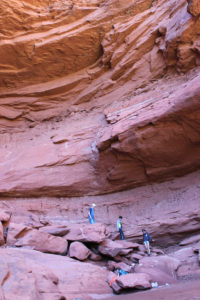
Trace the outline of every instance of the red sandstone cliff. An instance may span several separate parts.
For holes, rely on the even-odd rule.
[[[155,1],[150,0],[128,1],[20,1],[13,0],[9,2],[2,0],[1,5],[0,75],[1,107],[0,113],[1,153],[0,195],[5,196],[71,196],[91,194],[100,194],[130,188],[150,182],[159,181],[186,174],[199,168],[200,154],[200,88],[199,84],[200,44],[199,37],[200,31],[199,6],[193,0],[188,7],[187,0]]]
[[[115,222],[120,213],[124,216],[124,231],[127,239],[141,242],[141,229],[146,226],[161,247],[165,247],[176,244],[183,239],[199,232],[200,210],[199,193],[200,163],[200,0],[106,0],[1,0],[0,5],[0,206],[4,228],[9,218],[7,212],[2,213],[2,209],[12,212],[11,237],[15,232],[18,247],[40,243],[44,252],[56,253],[59,240],[62,247],[67,248],[68,242],[44,233],[44,242],[38,229],[48,224],[87,223],[88,204],[95,202],[97,206],[95,213],[96,221],[106,224],[107,237],[116,237]],[[27,300],[27,295],[38,300],[63,299],[74,299],[77,286],[84,299],[92,299],[87,293],[106,293],[110,291],[105,281],[108,272],[102,268],[75,262],[68,258],[15,249],[1,249],[3,260],[0,293],[2,299],[13,299],[13,294]],[[195,255],[191,246],[191,260],[185,265],[184,259],[179,274],[187,274],[198,271],[197,252],[200,256],[200,248],[195,248]],[[0,222],[0,241],[4,243],[2,222]],[[28,274],[27,286],[21,285],[24,274]],[[17,241],[18,237],[24,237],[24,241]],[[55,249],[45,249],[51,247],[50,239]],[[12,255],[12,265],[8,264]],[[16,285],[16,268],[18,281]]]

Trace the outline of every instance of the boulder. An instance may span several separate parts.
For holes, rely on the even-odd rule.
[[[151,280],[151,281],[156,282],[159,284],[173,283],[177,281],[176,276],[177,278],[176,270],[177,272],[179,265],[180,267],[180,260],[177,259],[166,255],[164,256],[150,257],[146,257],[140,260],[140,263],[137,265],[135,265],[135,272],[138,273],[144,273],[149,275]]]
[[[78,298],[87,299],[91,299],[89,295],[90,294],[102,295],[110,293],[110,289],[106,282],[108,272],[104,268],[87,263],[76,261],[68,257],[59,256],[50,254],[46,254],[33,250],[14,248],[0,248],[0,266],[1,264],[0,279],[1,287],[0,291],[3,295],[0,299],[12,300],[10,299],[23,300],[64,300],[68,299],[70,300]]]
[[[130,242],[122,241],[113,241],[109,239],[107,239],[101,243],[98,248],[99,252],[104,255],[110,256],[111,257],[115,257],[118,255],[126,255],[131,252],[134,250],[132,249],[138,249],[138,245],[139,244]]]
[[[18,239],[23,236],[28,232],[32,230],[32,228],[28,226],[23,223],[15,223],[11,222],[9,225],[8,229],[7,238],[7,245],[10,246],[14,246]]]
[[[197,253],[194,253],[195,246],[193,247],[189,246],[189,247],[182,248],[179,250],[169,255],[179,260],[181,264],[180,265],[176,273],[179,278],[183,278],[189,276],[197,274],[200,270],[199,269],[199,264],[197,260]]]
[[[69,250],[69,256],[77,259],[82,261],[87,259],[90,255],[91,253],[90,251],[83,243],[79,242],[75,242],[71,243]]]
[[[182,248],[177,251],[174,252],[169,255],[177,259],[182,263],[185,263],[189,261],[190,263],[193,259],[194,261],[195,256],[194,252],[195,246],[193,247],[189,246],[189,247]]]
[[[113,271],[115,269],[121,269],[127,272],[131,272],[132,271],[132,267],[131,266],[126,264],[127,263],[121,262],[118,263],[114,261],[108,261],[107,266],[108,270]]]
[[[116,294],[120,293],[121,289],[122,289],[118,284],[116,281],[117,277],[117,275],[115,273],[111,272],[109,272],[107,278],[107,280],[106,280],[109,285],[113,290]]]
[[[66,235],[69,231],[69,228],[67,226],[63,225],[52,225],[50,226],[46,226],[39,229],[41,231],[48,233],[52,235],[58,236],[62,236]]]
[[[34,229],[31,230],[24,234],[24,236],[19,238],[15,243],[16,248],[17,247],[28,247],[28,248],[47,253],[62,254],[66,254],[68,245],[68,243],[64,238],[53,236],[45,232],[44,232]]]
[[[106,230],[104,225],[96,223],[97,224],[68,224],[67,227],[69,231],[68,232],[64,237],[66,239],[71,241],[90,242],[97,243],[101,243],[105,238],[105,234]]]
[[[119,286],[123,289],[131,288],[142,289],[146,289],[151,288],[151,284],[150,282],[151,280],[149,275],[144,273],[140,273],[134,274],[136,273],[132,274],[123,275],[117,278],[116,281]]]

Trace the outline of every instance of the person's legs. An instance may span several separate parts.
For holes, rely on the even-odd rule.
[[[89,216],[88,215],[88,219],[90,223],[91,224],[95,224],[95,220]]]
[[[122,229],[119,229],[120,235],[120,240],[125,240],[125,237],[123,232]]]
[[[148,255],[149,257],[150,255],[150,250],[149,241],[145,241],[144,244],[146,248]]]

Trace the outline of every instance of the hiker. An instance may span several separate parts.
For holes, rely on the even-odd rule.
[[[120,240],[125,240],[125,238],[122,228],[122,216],[119,216],[118,220],[117,221],[117,229],[120,233]]]
[[[89,209],[88,216],[88,217],[90,224],[95,224],[94,213],[94,207],[97,206],[93,203],[90,207]]]
[[[150,255],[150,246],[149,241],[153,241],[152,237],[150,236],[148,232],[144,229],[142,229],[143,235],[143,242],[148,254],[149,257]]]

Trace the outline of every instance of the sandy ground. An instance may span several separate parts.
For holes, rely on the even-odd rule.
[[[139,292],[128,294],[118,295],[107,298],[104,300],[200,300],[200,279],[196,280],[195,280],[187,282],[181,282],[177,284],[152,289],[147,291]]]

